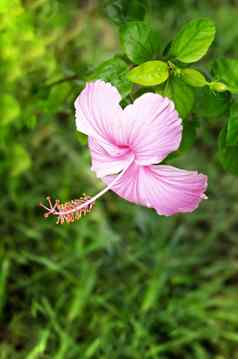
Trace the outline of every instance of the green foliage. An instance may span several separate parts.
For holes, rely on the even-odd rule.
[[[211,90],[207,86],[203,88],[202,88],[197,91],[196,92],[196,98],[194,112],[195,110],[196,114],[202,117],[212,118],[216,118],[223,115],[229,110],[230,102],[230,97],[229,93],[218,93]]]
[[[129,22],[121,26],[120,31],[121,44],[128,58],[135,64],[139,64],[148,60],[152,60],[157,54],[160,47],[160,38],[158,32],[152,29],[146,22],[140,22]]]
[[[131,92],[132,86],[131,82],[127,80],[128,66],[125,61],[118,57],[112,57],[114,58],[108,60],[104,62],[95,69],[91,75],[87,77],[87,80],[92,80],[101,79],[105,81],[108,81],[118,88],[123,98],[124,97],[126,96]]]
[[[185,153],[189,150],[191,149],[195,142],[196,138],[196,130],[198,125],[196,121],[194,119],[192,120],[184,121],[183,124],[183,129],[182,140],[178,151],[176,151],[177,156],[178,155],[181,155]]]
[[[6,93],[4,95],[3,93],[0,99],[1,115],[2,116],[0,124],[1,127],[4,127],[9,125],[17,119],[20,113],[20,106],[16,98],[10,94]]]
[[[105,3],[105,11],[110,20],[117,25],[120,25],[121,23],[125,23],[128,21],[139,20],[143,20],[145,15],[146,9],[146,3],[139,0],[107,0]]]
[[[182,139],[178,150],[170,154],[169,155],[166,159],[166,163],[173,165],[175,159],[181,156],[186,155],[188,151],[192,149],[196,140],[196,132],[198,125],[197,121],[194,120],[196,119],[188,119],[187,121],[183,121],[183,125],[182,123],[183,128],[182,135]]]
[[[178,112],[182,118],[182,119],[186,119],[186,118],[192,109],[194,102],[194,92],[192,88],[185,83],[181,77],[173,76],[168,80],[164,86],[157,89],[157,92],[163,94],[161,95],[166,96],[173,100],[175,104],[175,107]]]
[[[213,67],[212,66],[212,71],[214,75],[217,80],[222,81],[227,85],[230,92],[234,93],[238,93],[238,60],[234,59],[222,58],[224,59],[219,59],[215,61]]]
[[[162,83],[167,80],[167,79],[169,75],[169,71],[168,64],[164,62],[156,60],[154,61],[148,61],[134,68],[130,71],[128,75],[128,79],[133,82],[144,86],[154,86]]]
[[[193,20],[186,24],[177,34],[175,38],[172,42],[169,52],[171,56],[180,61],[186,63],[190,63],[198,61],[200,59],[207,53],[208,49],[213,41],[215,36],[215,26],[213,21],[209,19],[203,18],[205,19]]]
[[[219,138],[219,159],[224,169],[230,172],[235,175],[238,175],[238,145],[232,145],[232,146],[227,143],[228,134],[227,131],[227,126],[221,130]]]
[[[238,145],[238,105],[237,103],[233,103],[230,110],[230,115],[228,119],[227,130],[226,144],[229,145],[233,146]]]
[[[48,96],[45,105],[45,112],[49,115],[53,115],[51,114],[55,113],[55,109],[62,109],[63,104],[65,99],[69,95],[71,88],[70,84],[66,82],[61,83],[57,84],[57,86],[51,86],[49,89]]]
[[[169,42],[164,51],[164,56],[170,56],[165,61],[157,60],[151,60],[157,55],[159,58],[158,49],[159,51],[158,30],[154,31],[148,22],[140,21],[127,21],[120,25],[120,36],[122,48],[130,61],[135,64],[140,65],[130,70],[126,78],[138,85],[150,87],[152,91],[156,92],[168,97],[174,101],[176,109],[184,120],[193,112],[202,117],[213,118],[221,117],[229,111],[231,98],[230,93],[236,93],[236,60],[217,60],[212,68],[212,75],[215,76],[208,81],[204,75],[199,70],[182,65],[178,66],[176,60],[185,63],[191,63],[200,60],[207,52],[215,37],[216,31],[214,21],[209,18],[202,18],[200,19],[195,19],[185,24],[182,29],[178,32],[173,41]],[[194,142],[196,132],[194,128],[188,126],[186,132],[184,130],[184,147],[180,153],[186,152]],[[133,91],[130,95],[131,88],[126,94],[133,96]],[[197,88],[194,94],[193,87]],[[157,86],[155,91],[152,86]],[[208,79],[210,76],[207,71]]]

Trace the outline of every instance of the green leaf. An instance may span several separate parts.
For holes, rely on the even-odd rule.
[[[222,81],[223,82],[227,85],[230,92],[234,93],[238,93],[238,60],[233,59],[229,59],[223,58],[224,59],[219,59],[214,62],[212,69],[212,73],[218,81]]]
[[[165,96],[169,97],[170,99],[174,101],[176,109],[182,118],[185,119],[191,111],[194,103],[194,94],[193,89],[184,82],[180,77],[176,77],[174,76],[169,79],[166,83],[162,90],[159,88],[155,91]]]
[[[207,18],[202,18],[204,19],[193,20],[187,23],[178,33],[173,41],[169,52],[170,56],[174,57],[178,60],[185,63],[190,63],[198,61],[201,58],[207,53],[208,49],[213,41],[215,36],[215,25],[211,19]]]
[[[168,64],[164,62],[160,61],[148,61],[134,68],[129,72],[128,77],[128,78],[131,82],[145,86],[153,86],[158,85],[162,83],[168,79],[169,73]]]
[[[189,120],[190,121],[184,121],[183,123],[183,127],[182,140],[178,151],[175,152],[179,155],[181,155],[188,151],[193,145],[196,139],[196,131],[197,125],[196,121],[192,120],[193,121]]]
[[[231,107],[230,111],[230,115],[228,119],[227,129],[226,142],[227,145],[232,145],[230,146],[238,145],[238,103],[234,103]]]
[[[194,111],[200,116],[210,118],[216,118],[223,115],[229,108],[230,104],[230,96],[228,92],[222,93],[216,93],[212,91],[207,86],[196,90],[196,99]]]
[[[160,46],[160,38],[158,32],[154,30],[147,24],[145,22],[133,21],[134,22],[129,22],[121,26],[120,31],[120,37],[122,46],[127,56],[133,63],[138,64],[142,63],[148,60],[152,60],[157,53]]]
[[[226,138],[227,140],[227,126],[225,126],[221,131],[219,137],[219,149],[218,153],[219,159],[224,169],[230,172],[235,175],[238,175],[238,146],[233,146],[227,145]]]
[[[182,69],[181,72],[182,77],[185,82],[189,85],[195,87],[202,87],[206,85],[207,83],[207,81],[203,74],[197,70],[188,68],[186,69]]]
[[[131,92],[132,86],[131,82],[127,79],[128,70],[128,66],[125,61],[118,57],[113,57],[113,58],[106,61],[99,65],[87,79],[88,80],[94,80],[99,79],[110,82],[113,85],[118,88],[119,92],[121,93],[122,97],[126,96]]]
[[[145,15],[146,9],[146,3],[144,0],[143,2],[139,0],[108,0],[105,6],[105,10],[106,14],[108,17],[114,24],[119,25],[128,21],[141,20],[143,20]]]

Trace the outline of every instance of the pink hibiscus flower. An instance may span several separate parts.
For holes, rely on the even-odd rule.
[[[121,197],[131,202],[148,207],[154,208],[159,215],[169,216],[181,212],[192,212],[197,208],[201,200],[207,197],[204,193],[207,187],[207,176],[194,171],[187,171],[170,166],[158,164],[172,152],[178,149],[181,141],[182,133],[181,121],[172,101],[165,97],[152,93],[147,93],[136,99],[133,103],[122,109],[119,103],[121,99],[118,90],[109,83],[98,80],[88,84],[75,101],[77,129],[87,135],[92,158],[92,169],[107,186],[106,188],[92,198],[86,196],[63,205],[58,200],[53,207],[50,201],[50,207],[43,206],[47,211],[46,216],[52,214],[57,216],[60,223],[74,221],[76,212],[78,217],[90,211],[94,202],[108,190],[112,190]]]

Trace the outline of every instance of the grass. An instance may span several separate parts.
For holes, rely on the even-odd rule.
[[[238,184],[236,178],[222,171],[214,155],[215,135],[219,126],[201,120],[202,126],[196,146],[192,152],[176,160],[174,164],[188,169],[196,167],[209,175],[209,197],[195,213],[168,218],[158,217],[153,211],[127,203],[112,193],[108,193],[96,206],[90,215],[72,225],[57,226],[52,218],[46,221],[37,205],[49,193],[55,198],[65,199],[78,197],[82,193],[94,194],[102,185],[90,170],[90,158],[84,138],[76,134],[72,102],[81,89],[80,81],[67,82],[48,88],[48,84],[84,70],[97,58],[98,62],[113,53],[118,47],[114,29],[104,17],[98,2],[83,2],[79,7],[76,2],[42,1],[35,2],[25,1],[23,6],[15,5],[14,11],[18,11],[18,17],[9,11],[4,14],[4,19],[15,26],[22,22],[21,27],[15,30],[11,27],[0,40],[10,49],[2,64],[9,75],[2,78],[2,102],[10,104],[5,111],[7,122],[1,126],[1,197],[0,206],[1,220],[0,263],[0,359],[35,359],[39,358],[62,359],[165,359],[169,358],[222,359],[238,359],[238,260],[237,231],[238,206],[237,202]],[[220,38],[213,49],[214,54],[225,53],[236,56],[234,29],[229,30],[228,25],[237,10],[229,1],[200,2],[195,8],[192,1],[166,2],[159,18],[155,7],[153,21],[158,23],[164,38],[173,33],[173,25],[189,17],[200,16],[206,12],[217,21],[218,32],[224,35],[224,42]],[[27,56],[26,51],[38,50],[43,49],[32,57]],[[181,10],[181,19],[177,19],[177,12]],[[28,40],[18,35],[26,36],[28,30]]]

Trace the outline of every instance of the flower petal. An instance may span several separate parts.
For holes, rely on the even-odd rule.
[[[109,143],[114,143],[114,139],[116,138],[116,133],[120,117],[123,111],[119,104],[121,98],[118,90],[109,83],[99,80],[88,83],[85,88],[78,97],[75,102],[76,114],[76,126],[78,130],[100,141],[101,145],[107,145]]]
[[[182,212],[192,212],[197,208],[201,200],[206,198],[205,193],[207,186],[207,175],[199,174],[195,171],[187,171],[175,168],[175,167],[165,165],[151,166],[138,166],[134,162],[116,184],[111,189],[123,198],[131,202],[154,208],[158,214],[168,216]],[[107,176],[102,179],[106,184],[110,184],[115,177],[116,176]]]
[[[92,165],[91,169],[97,173],[97,177],[103,177],[111,174],[115,174],[119,172],[125,168],[129,163],[134,155],[132,153],[128,148],[121,148],[119,155],[115,156],[116,149],[113,151],[107,152],[104,147],[100,146],[100,145],[93,137],[89,137],[88,143],[91,152],[92,160]],[[110,152],[115,154],[114,156],[110,155]]]
[[[128,105],[124,110],[124,121],[126,121],[127,129],[125,142],[132,148],[136,155],[136,162],[141,165],[147,165],[157,163],[163,160],[171,152],[177,150],[181,142],[182,130],[181,121],[175,109],[173,102],[167,98],[153,93],[148,93],[139,97],[132,105]]]

